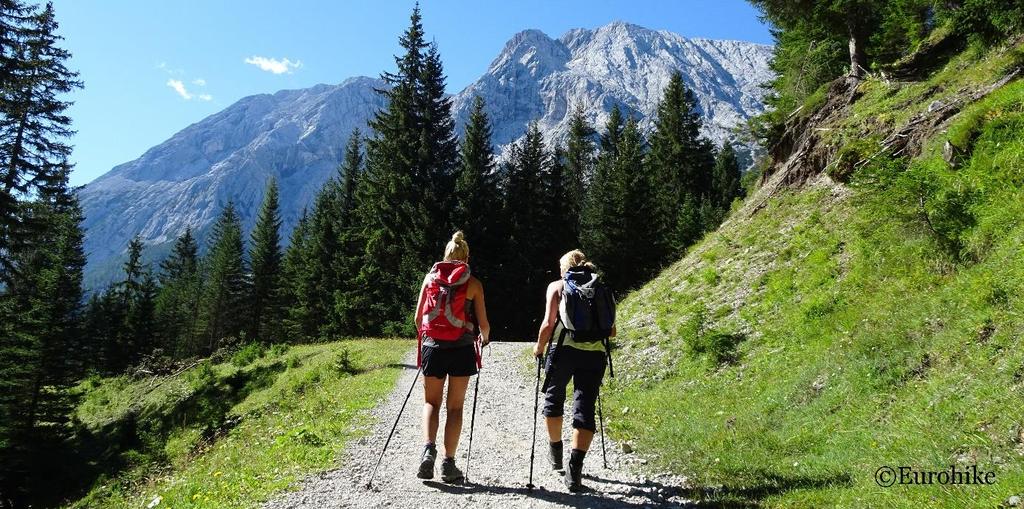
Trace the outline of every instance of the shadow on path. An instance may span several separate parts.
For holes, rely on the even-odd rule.
[[[461,484],[448,484],[436,481],[424,481],[423,485],[451,494],[483,494],[516,495],[545,501],[567,507],[583,508],[606,507],[642,508],[669,503],[668,497],[675,495],[682,496],[683,492],[681,488],[655,482],[643,483],[631,483],[616,481],[609,481],[590,476],[584,476],[589,479],[612,484],[624,484],[635,488],[631,496],[643,495],[647,500],[643,502],[634,502],[623,500],[615,495],[622,495],[622,493],[607,494],[586,486],[582,492],[576,493],[548,490],[542,487],[538,487],[531,490],[523,486],[507,486],[475,483],[471,481]]]

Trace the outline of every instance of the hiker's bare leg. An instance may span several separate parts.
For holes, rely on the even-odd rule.
[[[560,442],[562,439],[562,430],[563,416],[557,416],[555,417],[546,417],[545,420],[550,442]]]
[[[422,420],[425,442],[428,443],[436,443],[436,437],[439,424],[439,416],[443,393],[444,385],[444,379],[438,378],[431,376],[424,376],[424,406],[422,416]]]
[[[454,458],[461,433],[463,416],[463,408],[470,377],[466,376],[459,377],[455,376],[448,376],[448,391],[446,399],[447,411],[444,435],[445,457],[450,458]]]
[[[574,429],[572,437],[572,448],[581,450],[588,451],[595,433],[588,430],[578,429]]]

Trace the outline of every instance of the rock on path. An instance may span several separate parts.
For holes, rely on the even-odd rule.
[[[533,492],[526,489],[530,463],[529,452],[532,434],[535,373],[526,366],[529,345],[524,343],[494,343],[485,349],[468,481],[460,485],[450,485],[440,482],[441,445],[434,480],[424,481],[416,478],[415,473],[422,447],[420,420],[422,408],[422,383],[417,383],[370,490],[364,487],[416,372],[412,367],[406,368],[392,394],[374,410],[372,429],[366,437],[353,441],[344,453],[342,467],[304,479],[297,491],[286,493],[264,505],[268,509],[302,509],[348,507],[428,507],[451,508],[466,507],[523,508],[546,507],[677,507],[688,504],[682,496],[685,479],[664,475],[648,478],[636,468],[641,460],[630,454],[622,454],[617,444],[607,441],[608,469],[602,467],[600,436],[596,437],[584,465],[584,493],[572,494],[567,491],[560,476],[547,465],[545,432],[539,416]],[[471,380],[467,396],[462,437],[456,458],[458,466],[465,471],[467,446],[475,380]],[[438,440],[441,441],[445,417],[442,411]],[[414,353],[406,365],[415,363]]]

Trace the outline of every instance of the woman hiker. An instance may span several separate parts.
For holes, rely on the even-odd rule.
[[[549,462],[554,470],[563,470],[562,422],[567,383],[572,379],[574,384],[572,425],[573,429],[568,467],[564,474],[565,483],[569,490],[575,492],[582,490],[582,464],[596,431],[595,406],[606,366],[605,340],[582,341],[582,335],[563,333],[565,326],[558,317],[567,273],[571,273],[569,277],[597,281],[596,268],[580,250],[574,250],[563,255],[559,261],[562,278],[549,284],[546,291],[546,305],[545,314],[534,349],[534,354],[538,359],[547,354],[543,409],[549,437]],[[611,313],[603,339],[615,335],[614,320],[614,306]],[[565,334],[561,341],[551,341],[553,336],[557,338]]]
[[[443,260],[434,265],[423,281],[415,314],[420,345],[418,362],[422,368],[424,389],[423,430],[425,444],[417,474],[420,479],[433,479],[437,454],[436,439],[445,380],[448,382],[446,419],[444,433],[444,457],[441,467],[441,479],[448,483],[460,482],[464,476],[455,464],[455,455],[461,431],[464,400],[470,377],[478,373],[481,347],[489,342],[490,329],[485,307],[484,292],[481,282],[470,274],[469,259],[469,246],[459,230],[446,245]]]

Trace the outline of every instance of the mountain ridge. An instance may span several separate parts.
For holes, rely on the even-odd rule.
[[[355,75],[335,85],[323,84],[244,97],[221,111],[188,126],[134,160],[118,165],[83,187],[80,194],[85,216],[88,287],[108,282],[129,239],[137,233],[151,247],[152,257],[189,226],[198,232],[201,240],[227,200],[234,200],[247,230],[252,228],[266,182],[273,175],[281,187],[282,225],[285,239],[324,181],[336,172],[348,136],[355,127],[368,134],[367,120],[386,103],[376,91],[387,84],[376,78]],[[763,110],[760,84],[771,76],[766,64],[772,48],[761,44],[685,37],[664,30],[656,31],[621,21],[593,29],[570,29],[557,39],[535,29],[524,30],[511,37],[480,78],[452,96],[452,112],[460,136],[475,95],[483,95],[494,133],[492,141],[500,153],[523,135],[528,123],[536,119],[548,143],[564,140],[572,107],[582,106],[590,123],[600,130],[614,104],[639,118],[642,129],[650,129],[655,107],[672,71],[681,70],[708,122],[704,133],[718,144],[731,137],[730,128]]]

